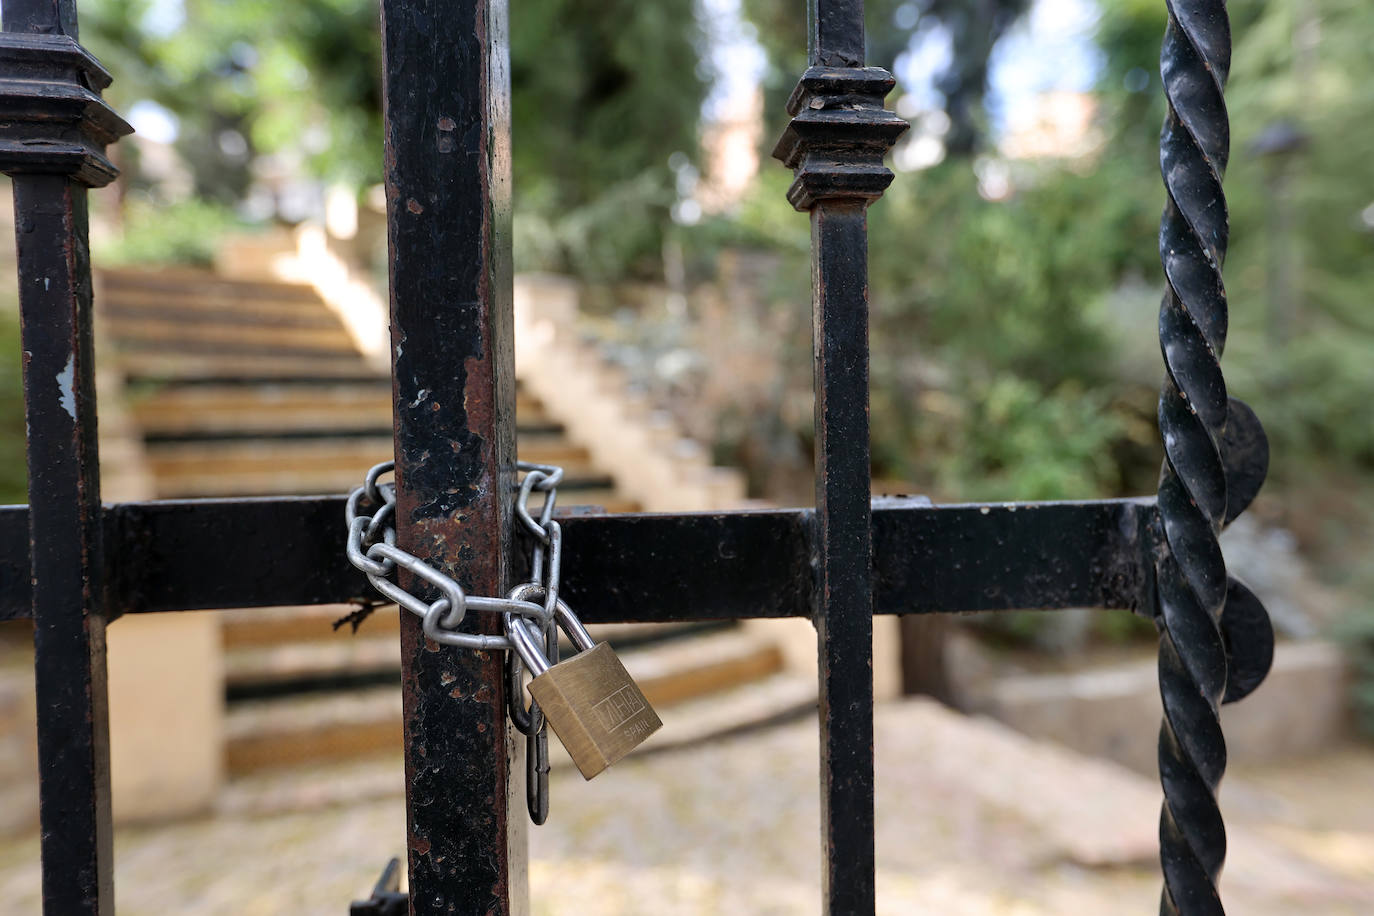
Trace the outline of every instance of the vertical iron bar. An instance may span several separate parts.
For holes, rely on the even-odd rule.
[[[3,29],[8,32],[52,34],[66,35],[75,40],[78,36],[76,0],[6,0],[3,4]]]
[[[809,36],[809,61],[812,66],[841,67],[862,67],[865,57],[864,0],[808,0]]]
[[[874,910],[874,802],[870,476],[868,410],[868,345],[866,221],[863,202],[840,200],[818,203],[811,211],[813,262],[813,321],[815,377],[816,483],[818,571],[816,609],[820,671],[821,795],[824,912],[830,914],[871,914]]]
[[[64,176],[23,175],[13,178],[19,275],[29,478],[29,513],[35,632],[35,687],[40,726],[38,732],[44,906],[47,913],[64,915],[113,913],[113,894],[101,526],[91,316],[91,287],[87,240],[86,190]]]
[[[1221,628],[1229,581],[1218,537],[1228,515],[1228,484],[1223,452],[1231,406],[1219,361],[1225,344],[1228,312],[1221,271],[1228,243],[1227,208],[1221,184],[1229,153],[1229,124],[1222,92],[1230,64],[1231,40],[1225,0],[1166,0],[1169,16],[1161,53],[1161,74],[1169,108],[1160,138],[1161,169],[1167,196],[1159,234],[1159,251],[1167,285],[1159,315],[1159,336],[1167,373],[1157,410],[1166,453],[1157,496],[1166,549],[1156,564],[1160,687],[1164,710],[1158,757],[1164,796],[1160,827],[1161,861],[1164,879],[1160,913],[1220,916],[1223,910],[1216,885],[1226,853],[1226,836],[1216,794],[1228,758],[1218,712],[1228,680],[1227,649]]]
[[[808,4],[810,65],[788,103],[791,121],[773,153],[796,173],[787,197],[797,209],[810,211],[812,234],[813,338],[816,444],[816,577],[813,601],[819,660],[823,912],[827,914],[873,914],[875,901],[872,633],[872,567],[868,383],[869,378],[866,208],[892,181],[882,157],[907,125],[881,105],[893,82],[886,70],[863,67],[863,0],[813,0]]]
[[[449,574],[475,594],[504,594],[509,568],[511,505],[515,479],[513,321],[511,307],[508,47],[505,0],[383,0],[384,95],[399,545]],[[466,913],[507,914],[525,910],[525,835],[522,817],[510,817],[511,763],[520,759],[506,723],[502,654],[440,647],[424,639],[417,617],[401,614],[410,896],[412,914]],[[500,617],[470,613],[464,626],[478,632],[499,633]]]
[[[38,708],[43,911],[60,916],[113,913],[113,891],[101,508],[100,504],[86,188],[65,174],[15,174],[13,180],[26,413],[35,650],[35,689]],[[77,36],[75,0],[5,0],[2,13],[5,32]]]

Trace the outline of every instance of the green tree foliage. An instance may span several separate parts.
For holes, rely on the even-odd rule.
[[[1374,465],[1374,424],[1369,423],[1368,406],[1374,399],[1374,320],[1367,306],[1374,278],[1374,166],[1374,98],[1367,90],[1373,58],[1374,14],[1361,0],[1238,0],[1230,5],[1235,48],[1227,95],[1232,131],[1232,154],[1226,180],[1232,239],[1225,272],[1231,309],[1231,332],[1224,363],[1232,391],[1257,405],[1275,448],[1274,478],[1303,474],[1317,461],[1366,469]],[[1099,37],[1109,63],[1102,94],[1113,136],[1106,155],[1133,158],[1152,151],[1164,105],[1155,69],[1165,10],[1152,0],[1108,0]],[[1287,153],[1261,153],[1255,141],[1277,125],[1298,131],[1302,147]],[[1122,88],[1132,68],[1150,74],[1149,86],[1134,94]],[[1123,184],[1120,192],[1163,201],[1156,170],[1152,189]]]
[[[668,160],[672,153],[695,154],[698,115],[706,91],[697,56],[699,37],[692,0],[523,0],[512,7],[511,56],[514,161],[518,212],[539,222],[544,235],[542,267],[572,267],[597,272],[632,270],[658,250],[658,238],[674,196]],[[226,203],[238,201],[248,183],[250,162],[257,153],[304,154],[298,167],[316,175],[361,186],[381,181],[381,70],[378,0],[183,0],[183,22],[157,22],[151,0],[92,0],[83,6],[85,40],[118,76],[110,96],[120,108],[146,97],[173,111],[180,123],[179,145],[194,172],[199,195]],[[596,259],[581,257],[580,237],[603,230],[613,237]],[[622,201],[613,213],[593,205],[608,196]]]
[[[866,31],[866,63],[894,71],[899,57],[919,30],[935,27],[948,33],[952,50],[950,63],[936,78],[936,88],[942,93],[951,124],[946,141],[953,155],[970,155],[983,144],[987,128],[983,104],[987,88],[989,58],[996,43],[1028,7],[1030,0],[867,0],[865,7]],[[755,26],[771,63],[767,81],[770,116],[779,128],[784,119],[783,104],[807,64],[807,26],[800,5],[790,0],[743,0],[744,13]]]
[[[577,206],[598,198],[610,187],[633,180],[648,168],[666,176],[668,157],[676,151],[693,157],[704,89],[697,48],[700,38],[695,22],[693,0],[596,0],[524,0],[512,5],[511,48],[513,101],[513,154],[519,182],[517,193],[547,198],[560,207]]]
[[[950,63],[936,78],[936,88],[944,95],[951,126],[945,140],[948,151],[955,156],[972,154],[981,146],[986,132],[983,103],[987,87],[989,59],[996,43],[1029,6],[1029,0],[928,0],[927,14],[941,23],[950,33],[952,52]]]
[[[1088,159],[1010,163],[1014,192],[1004,200],[983,200],[968,158],[953,156],[937,167],[899,177],[870,215],[874,367],[873,422],[875,469],[943,496],[1028,497],[1108,495],[1152,490],[1160,455],[1153,414],[1162,370],[1154,321],[1162,285],[1155,239],[1164,196],[1158,163],[1158,137],[1165,106],[1157,69],[1166,13],[1159,0],[1103,0],[1097,40],[1106,60],[1096,97],[1102,148]],[[1224,362],[1232,392],[1257,406],[1275,446],[1274,487],[1323,465],[1366,470],[1373,465],[1374,323],[1366,304],[1374,284],[1374,96],[1367,91],[1374,15],[1361,0],[1235,0],[1231,5],[1235,51],[1227,95],[1232,123],[1232,157],[1226,180],[1232,229],[1226,274],[1232,313],[1230,340]],[[1291,122],[1306,136],[1306,147],[1285,157],[1259,156],[1254,139],[1278,122]],[[1275,264],[1293,258],[1293,302],[1277,301]],[[760,23],[773,21],[788,4],[751,0],[746,7]],[[798,262],[782,271],[795,279],[787,299],[805,297],[805,274]],[[771,226],[784,217],[760,217],[766,206],[752,202],[742,213],[758,227]],[[797,34],[764,40],[769,50],[786,41],[796,57]],[[1285,199],[1291,214],[1286,231],[1274,211]],[[870,15],[893,15],[898,5],[870,4]]]
[[[668,160],[676,153],[695,160],[699,117],[706,90],[705,70],[697,52],[701,41],[692,0],[530,0],[512,6],[511,44],[517,249],[518,266],[569,269],[587,279],[602,281],[658,270],[663,234],[676,193]]]
[[[1050,170],[1009,200],[983,200],[965,160],[954,159],[897,183],[869,219],[873,239],[871,292],[875,341],[875,438],[903,437],[874,449],[887,463],[886,473],[926,485],[945,498],[1064,498],[1116,494],[1150,483],[1150,460],[1139,447],[1153,437],[1148,420],[1150,389],[1119,376],[1118,347],[1108,315],[1109,294],[1119,278],[1148,268],[1153,261],[1154,214],[1150,208],[1112,193],[1113,167],[1097,173]],[[911,373],[912,363],[928,367]]]
[[[109,95],[120,108],[145,97],[174,112],[180,125],[179,145],[195,176],[198,195],[228,203],[236,202],[249,181],[248,168],[254,154],[286,151],[305,154],[304,167],[324,176],[362,183],[380,180],[380,51],[376,0],[294,0],[288,4],[267,0],[183,0],[180,20],[158,20],[153,14],[176,6],[141,0],[96,0],[83,6],[83,39],[117,76]]]

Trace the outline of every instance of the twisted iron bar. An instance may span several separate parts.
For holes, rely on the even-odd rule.
[[[1218,709],[1228,686],[1228,648],[1221,623],[1229,582],[1217,536],[1228,519],[1228,491],[1223,449],[1231,407],[1219,362],[1225,343],[1228,313],[1221,271],[1228,240],[1228,218],[1221,182],[1229,154],[1229,125],[1223,95],[1231,54],[1230,27],[1224,0],[1166,0],[1169,16],[1161,53],[1161,74],[1169,108],[1160,139],[1160,164],[1167,196],[1159,234],[1159,251],[1167,283],[1159,318],[1159,336],[1167,374],[1160,396],[1158,417],[1166,451],[1157,500],[1167,549],[1157,562],[1160,685],[1164,713],[1159,742],[1159,763],[1164,800],[1161,816],[1162,914],[1223,914],[1216,885],[1226,852],[1226,834],[1215,795],[1227,762]]]

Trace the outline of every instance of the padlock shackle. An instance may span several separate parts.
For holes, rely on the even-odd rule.
[[[560,599],[556,602],[555,618],[559,626],[580,651],[588,651],[594,648],[595,644],[593,639],[582,623],[565,603]]]
[[[558,625],[580,651],[589,651],[595,647],[595,642],[584,626],[567,604],[560,598],[556,601],[554,619]],[[515,601],[539,603],[531,600],[537,596],[542,598],[546,593],[546,587],[540,583],[528,582],[517,586],[509,593],[508,598]]]
[[[539,637],[530,632],[530,625],[523,617],[513,614],[505,614],[505,632],[513,650],[535,678],[549,670],[551,666],[541,646]]]

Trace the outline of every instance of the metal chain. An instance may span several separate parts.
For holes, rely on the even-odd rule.
[[[531,590],[543,590],[545,598],[543,608],[548,615],[541,623],[545,654],[552,666],[559,662],[558,638],[555,618],[561,569],[561,526],[552,517],[557,497],[557,486],[563,478],[563,469],[557,466],[520,463],[518,467],[525,472],[514,507],[515,516],[534,539],[531,560],[530,582],[511,591],[511,597],[526,595]],[[549,806],[549,789],[548,724],[537,703],[531,698],[529,708],[524,707],[523,665],[517,652],[513,650],[505,655],[508,712],[515,727],[526,736],[526,773],[527,807],[532,822],[540,826],[547,820]],[[537,523],[530,514],[529,500],[536,489],[545,496]]]
[[[467,595],[457,581],[397,546],[394,523],[396,499],[394,484],[380,479],[394,470],[394,462],[383,462],[368,471],[363,485],[351,491],[346,503],[345,520],[348,527],[346,555],[350,563],[364,573],[378,593],[421,618],[425,636],[442,644],[490,651],[514,649],[508,636],[464,633],[456,630],[469,610],[504,614],[508,630],[512,615],[537,622],[551,666],[558,663],[558,629],[555,621],[561,572],[561,525],[552,518],[563,471],[560,467],[521,462],[517,468],[524,473],[513,510],[524,531],[533,538],[530,580],[515,587],[505,598]],[[547,820],[549,801],[547,722],[536,702],[524,705],[523,665],[516,651],[505,652],[507,711],[515,728],[526,736],[527,804],[532,822],[542,824]],[[431,602],[409,591],[390,579],[400,567],[436,588],[439,596]],[[528,506],[535,491],[544,496],[537,520]],[[542,604],[525,599],[542,596]],[[373,514],[362,514],[365,504]]]

